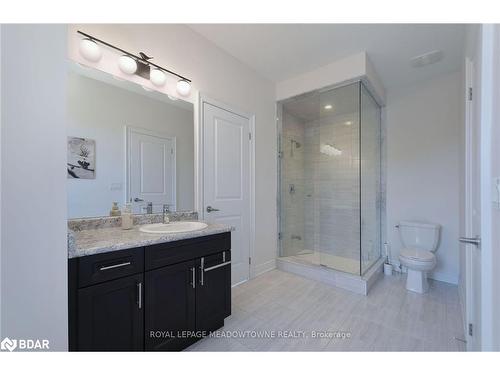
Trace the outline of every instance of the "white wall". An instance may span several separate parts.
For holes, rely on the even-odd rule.
[[[67,350],[67,271],[66,174],[64,167],[66,155],[65,97],[66,81],[66,32],[64,26],[14,25],[3,25],[2,30],[2,82],[1,175],[2,275],[2,334],[11,338],[49,339],[51,350]],[[46,44],[50,43],[50,54]]]
[[[1,148],[2,133],[1,129],[2,121],[2,78],[1,71],[2,73],[2,26],[0,23],[0,212],[2,207],[1,202],[2,193],[1,182],[1,173],[2,167],[1,158],[2,152],[1,154],[2,146]],[[2,332],[2,271],[1,273],[2,265],[2,238],[1,211],[0,214],[0,341],[3,337]]]
[[[460,134],[462,125],[462,72],[458,71],[407,87],[388,91],[385,113],[387,134],[387,237],[391,247],[393,260],[399,265],[398,257],[401,244],[398,233],[394,226],[401,220],[423,220],[442,224],[441,242],[436,254],[438,263],[432,278],[452,283],[458,283],[459,267],[459,247],[457,239],[459,235],[459,185],[461,181],[459,175]]]
[[[142,51],[154,57],[156,62],[191,79],[193,83],[193,92],[191,99],[199,92],[251,114],[255,114],[256,121],[255,126],[256,130],[255,139],[256,148],[255,177],[255,227],[256,231],[255,242],[255,255],[252,262],[256,270],[260,271],[274,266],[277,249],[276,188],[277,154],[275,112],[275,87],[273,83],[263,78],[239,61],[220,49],[186,26],[180,25],[73,25],[68,29],[70,42],[78,29],[130,51]]]
[[[68,72],[68,107],[67,130],[68,136],[92,138],[96,141],[96,178],[87,180],[68,179],[68,217],[108,216],[112,201],[117,201],[122,205],[125,201],[126,180],[125,175],[126,154],[125,145],[125,126],[147,129],[163,134],[176,137],[177,210],[192,210],[194,206],[194,119],[193,110],[186,109],[90,78],[78,74],[74,72]],[[111,183],[122,183],[122,190],[110,190]]]
[[[291,78],[277,83],[276,88],[276,100],[280,101],[289,98],[308,92],[344,83],[353,82],[357,80],[362,80],[380,105],[385,104],[386,95],[384,87],[368,57],[366,52],[361,52],[335,61],[327,65]]]
[[[500,230],[500,208],[498,204],[492,206],[490,202],[486,202],[487,207],[490,207],[491,213],[491,226],[490,230],[491,238],[491,261],[485,259],[485,263],[491,263],[490,271],[485,275],[485,279],[490,281],[489,289],[486,291],[491,297],[491,309],[490,318],[486,323],[491,323],[491,327],[487,326],[485,328],[491,332],[490,336],[486,337],[488,341],[485,346],[487,350],[500,351],[500,318],[500,294],[499,290],[500,280]],[[488,134],[490,139],[491,177],[496,178],[500,177],[500,152],[498,146],[500,142],[500,111],[498,105],[500,99],[500,25],[488,26],[493,28],[493,43],[492,60],[493,71],[492,98],[491,97],[493,111],[492,120],[491,134]],[[499,203],[500,199],[496,192],[496,189],[492,189],[493,200]]]

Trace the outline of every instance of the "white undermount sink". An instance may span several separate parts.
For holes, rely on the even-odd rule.
[[[208,226],[206,223],[198,222],[182,221],[165,224],[161,223],[157,224],[150,224],[144,225],[139,228],[139,231],[147,233],[158,234],[164,234],[175,233],[188,232],[200,230],[204,229]]]

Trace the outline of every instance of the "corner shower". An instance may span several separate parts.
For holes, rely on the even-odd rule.
[[[278,195],[279,247],[281,259],[291,259],[296,262],[321,266],[361,276],[380,258],[381,248],[381,108],[361,81],[335,88],[307,93],[278,103],[279,165]]]

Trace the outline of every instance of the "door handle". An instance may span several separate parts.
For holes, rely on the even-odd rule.
[[[217,211],[221,211],[219,209],[215,208],[211,207],[213,206],[208,206],[207,205],[206,210],[208,213]]]
[[[204,264],[204,257],[202,257],[200,261],[200,285],[203,286],[204,284],[204,271],[205,273]]]
[[[196,288],[195,275],[196,272],[195,267],[192,267],[191,269],[192,275],[192,279],[191,283],[190,283],[193,289],[195,289]]]
[[[134,197],[134,202],[143,202],[144,200],[137,197],[135,199]]]
[[[137,284],[138,292],[138,308],[141,309],[142,309],[142,282],[141,282]]]
[[[131,264],[131,262],[123,262],[123,263],[100,267],[101,268],[98,270],[102,271],[117,268],[127,266]]]
[[[473,238],[465,237],[461,237],[459,238],[459,242],[468,244],[472,244],[478,247],[479,248],[481,244],[481,240],[480,236],[477,236]]]
[[[205,272],[209,272],[209,271],[223,267],[227,265],[231,264],[231,261],[226,261],[228,262],[224,262],[220,264],[210,267],[204,269]]]

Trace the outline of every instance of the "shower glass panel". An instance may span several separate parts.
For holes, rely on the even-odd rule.
[[[379,203],[380,167],[380,109],[361,82],[325,91],[309,93],[278,103],[279,161],[278,201],[279,205],[279,239],[280,257],[291,257],[295,261],[315,264],[361,276],[380,256],[380,207]]]
[[[318,131],[317,141],[311,166],[315,173],[312,181],[315,186],[315,214],[317,238],[317,244],[316,248],[322,265],[342,271],[356,274],[360,274],[360,211],[359,128],[359,82],[347,86],[321,93],[320,100]]]
[[[361,123],[360,132],[361,158],[360,156],[361,196],[361,275],[379,259],[381,252],[381,224],[380,220],[381,216],[380,197],[380,177],[381,173],[380,169],[381,151],[380,143],[381,137],[381,117],[380,108],[363,85],[361,85],[360,102],[360,115]]]

